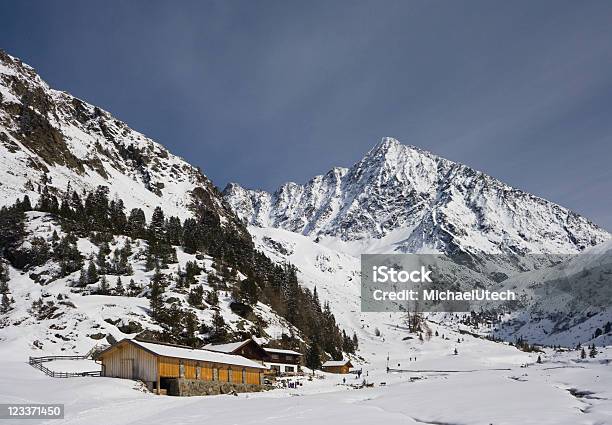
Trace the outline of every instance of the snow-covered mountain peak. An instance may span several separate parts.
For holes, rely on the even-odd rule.
[[[441,252],[452,254],[483,252],[513,254],[538,253],[575,253],[609,239],[610,234],[584,218],[556,204],[513,188],[483,173],[412,146],[403,145],[395,139],[386,136],[350,169],[334,169],[324,175],[315,177],[303,185],[292,183],[283,185],[273,193],[246,190],[235,184],[227,187],[224,193],[226,199],[241,218],[256,226],[281,228],[305,235],[356,254],[363,252]]]

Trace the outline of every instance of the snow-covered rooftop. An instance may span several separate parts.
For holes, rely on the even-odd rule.
[[[350,360],[339,360],[341,361],[329,360],[331,361],[327,361],[321,366],[326,367],[334,367],[343,366],[350,362]]]
[[[162,356],[217,363],[242,366],[262,369],[266,369],[266,367],[258,363],[238,355],[232,355],[200,349],[192,349],[168,345],[139,341],[132,338],[131,342],[155,354]]]
[[[231,353],[245,344],[251,340],[246,340],[244,341],[240,341],[231,343],[221,344],[211,344],[205,345],[202,349],[215,352],[222,353]]]
[[[265,351],[269,353],[282,354],[286,354],[302,356],[302,354],[298,352],[292,350],[284,349],[279,349],[273,348],[263,347]]]

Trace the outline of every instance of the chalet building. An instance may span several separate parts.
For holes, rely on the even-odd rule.
[[[300,371],[300,367],[302,354],[293,350],[279,349],[264,347],[267,357],[263,363],[272,371],[274,371],[278,374],[295,374]]]
[[[302,354],[292,350],[270,348],[259,345],[254,339],[251,338],[244,341],[225,344],[210,344],[203,347],[203,349],[226,354],[239,355],[258,362],[266,366],[272,372],[278,374],[295,374],[300,371],[300,367]]]
[[[141,380],[153,391],[171,395],[201,395],[227,393],[234,391],[239,392],[260,391],[263,380],[263,372],[267,368],[260,363],[246,358],[242,356],[155,342],[148,342],[131,339],[123,339],[98,355],[102,365],[102,376]]]
[[[347,374],[353,366],[350,360],[343,360],[337,361],[331,360],[326,362],[322,366],[322,370],[326,372],[332,373],[343,374]]]
[[[244,341],[222,344],[211,344],[205,345],[202,349],[214,352],[241,356],[258,362],[263,363],[267,355],[266,351],[254,339],[250,338]]]

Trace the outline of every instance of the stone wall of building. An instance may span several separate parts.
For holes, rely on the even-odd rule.
[[[168,395],[179,396],[198,396],[207,395],[228,394],[232,392],[242,393],[243,392],[258,392],[262,390],[261,385],[236,383],[229,382],[211,381],[179,378],[169,380]]]

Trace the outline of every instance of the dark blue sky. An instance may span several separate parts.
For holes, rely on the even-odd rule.
[[[230,180],[249,187],[272,190],[287,180],[302,182],[337,165],[349,167],[384,136],[391,136],[491,174],[512,185],[562,204],[612,230],[612,1],[528,1],[308,1],[24,1],[0,2],[0,46],[36,68],[52,86],[69,92],[107,110],[201,168],[221,188]]]

